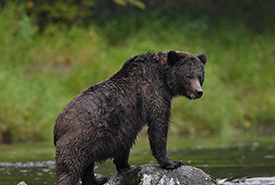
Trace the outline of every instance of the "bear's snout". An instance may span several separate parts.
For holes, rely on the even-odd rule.
[[[187,91],[187,97],[191,99],[197,99],[202,97],[203,93],[202,87],[201,86],[199,80],[195,79],[194,78],[191,82],[191,87],[190,91]]]
[[[199,90],[198,88],[196,91],[196,94],[197,98],[201,98],[203,94],[203,89],[202,91],[201,86]]]

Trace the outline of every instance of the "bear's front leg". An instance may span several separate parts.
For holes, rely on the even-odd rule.
[[[174,161],[169,158],[167,154],[167,139],[169,126],[169,122],[164,122],[165,119],[160,119],[152,121],[148,124],[148,133],[152,154],[163,168],[169,169],[173,169],[177,168],[183,164],[183,162],[181,161]]]
[[[107,176],[101,175],[98,177],[97,178],[94,174],[94,162],[91,162],[86,168],[84,172],[82,178],[81,176],[82,181],[82,185],[102,185],[108,181],[108,177]]]
[[[117,171],[120,173],[130,170],[131,169],[135,167],[131,165],[130,165],[128,161],[130,152],[130,149],[127,149],[127,150],[123,152],[119,155],[115,156],[113,161],[116,166]]]

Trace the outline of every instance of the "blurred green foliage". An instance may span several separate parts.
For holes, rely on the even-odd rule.
[[[60,23],[68,25],[66,26],[71,26],[75,24],[86,26],[90,24],[90,20],[99,15],[97,14],[106,15],[111,15],[116,9],[117,5],[124,6],[131,6],[143,9],[145,8],[145,4],[138,0],[61,0],[25,0],[15,0],[12,2],[8,0],[2,0],[0,4],[4,8],[13,4],[24,6],[22,10],[34,19],[38,25],[41,31],[50,23]]]
[[[170,134],[179,134],[192,137],[205,136],[270,135],[275,131],[274,60],[275,56],[274,35],[275,14],[274,10],[275,6],[273,1],[246,0],[242,1],[224,1],[214,2],[210,0],[204,1],[178,1],[174,0],[164,1],[151,0],[146,2],[133,0],[101,1],[91,0],[73,1],[29,1],[2,1],[0,15],[0,117],[0,142],[23,141],[31,140],[36,141],[51,141],[53,127],[56,117],[68,102],[82,90],[105,79],[115,73],[125,61],[131,56],[152,50],[156,52],[174,49],[197,54],[207,53],[209,61],[206,66],[206,77],[204,87],[204,97],[196,101],[189,101],[184,98],[178,98],[173,101],[173,115]]]

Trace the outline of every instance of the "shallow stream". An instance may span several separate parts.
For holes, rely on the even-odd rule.
[[[191,165],[200,168],[217,179],[218,184],[247,185],[271,185],[275,185],[275,137],[251,139],[243,138],[238,138],[224,139],[220,138],[200,139],[183,139],[178,137],[169,139],[168,148],[170,158],[177,160],[182,160],[187,165]],[[54,147],[50,144],[41,143],[29,144],[0,145],[0,185],[8,185],[17,184],[22,181],[26,182],[29,185],[33,184],[37,185],[42,184],[55,184],[56,178],[55,174]],[[135,166],[147,163],[156,163],[150,152],[147,139],[139,139],[136,146],[132,149],[130,157],[130,163]],[[109,176],[116,172],[113,163],[107,160],[105,164],[96,166],[96,173],[104,174]]]

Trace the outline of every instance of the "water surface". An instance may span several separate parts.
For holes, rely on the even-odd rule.
[[[191,165],[200,168],[215,177],[220,184],[275,184],[275,142],[274,137],[250,139],[242,138],[236,138],[224,139],[220,138],[200,139],[184,139],[180,137],[169,138],[168,149],[170,158],[177,160],[182,160],[187,165]],[[30,143],[26,144],[0,145],[0,185],[9,185],[18,183],[24,181],[28,184],[55,184],[56,179],[55,175],[54,148],[50,143]],[[130,163],[134,165],[139,165],[147,163],[156,163],[150,152],[147,138],[138,139],[137,145],[132,149],[130,157]],[[96,166],[95,172],[109,176],[113,173],[116,173],[114,165],[111,161],[106,161],[105,164]]]

